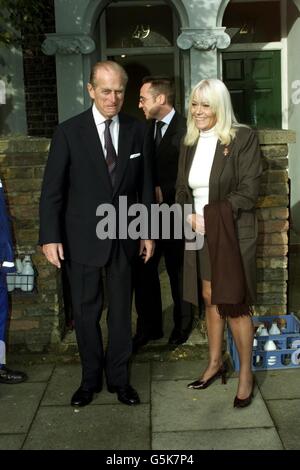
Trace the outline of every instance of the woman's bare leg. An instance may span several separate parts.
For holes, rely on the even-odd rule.
[[[239,383],[237,393],[237,397],[241,399],[247,398],[251,392],[253,384],[253,376],[251,368],[252,354],[253,340],[254,330],[252,320],[250,316],[241,316],[236,318],[228,318],[229,323],[238,353],[240,362]]]

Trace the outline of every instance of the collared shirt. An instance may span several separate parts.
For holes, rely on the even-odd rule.
[[[173,107],[172,110],[160,121],[164,123],[164,124],[161,129],[162,137],[163,137],[166,132],[169,125],[175,113],[175,109]],[[155,123],[155,132],[154,137],[156,133],[156,125]],[[156,119],[156,124],[158,121]]]
[[[94,103],[92,107],[92,111],[94,119],[97,129],[100,140],[105,158],[106,156],[106,151],[104,143],[104,139],[105,121],[107,120],[99,111]],[[111,134],[113,144],[118,156],[118,148],[119,126],[119,118],[117,114],[116,116],[112,117],[112,122],[109,129]]]

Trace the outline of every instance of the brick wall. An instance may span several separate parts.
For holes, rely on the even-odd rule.
[[[23,138],[0,139],[0,173],[6,189],[10,212],[13,219],[13,226],[16,243],[16,253],[20,255],[31,253],[34,264],[38,272],[37,283],[37,291],[33,293],[19,293],[15,290],[11,295],[11,317],[9,329],[9,346],[15,350],[44,351],[61,348],[61,339],[64,332],[65,318],[63,305],[61,280],[58,271],[47,263],[37,247],[38,235],[38,205],[42,176],[49,146],[49,139]],[[260,131],[259,135],[263,157],[264,171],[257,211],[259,222],[259,237],[257,258],[258,278],[258,303],[255,308],[256,314],[285,314],[287,309],[288,249],[288,220],[289,216],[288,177],[288,143],[294,141],[294,133],[287,131]]]
[[[28,135],[35,136],[52,137],[53,131],[58,121],[56,75],[55,56],[47,56],[42,53],[41,49],[41,45],[45,38],[45,34],[33,35],[29,35],[24,32],[23,53],[24,75],[25,94],[28,131]],[[47,9],[47,13],[43,18],[43,23],[40,30],[46,33],[55,32],[54,1],[50,0]]]
[[[257,208],[257,213],[259,224],[259,233],[257,255],[257,303],[255,310],[258,315],[286,314],[287,304],[288,258],[289,206],[288,165],[288,143],[294,142],[295,134],[289,131],[259,131],[259,136],[263,158],[263,165],[264,169]]]
[[[42,179],[49,146],[49,140],[24,137],[8,139],[0,139],[0,167],[1,177],[6,194],[6,199],[12,220],[13,236],[15,243],[15,254],[22,258],[26,254],[31,254],[32,260],[38,274],[36,280],[36,289],[30,293],[25,293],[16,288],[10,295],[11,307],[10,321],[8,331],[8,344],[10,349],[37,352],[43,352],[48,351],[60,342],[64,326],[64,315],[62,299],[62,291],[60,278],[54,267],[47,263],[38,246],[38,206]]]

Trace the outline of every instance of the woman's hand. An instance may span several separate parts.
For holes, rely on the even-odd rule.
[[[204,217],[199,214],[194,214],[196,213],[192,214],[189,214],[186,219],[187,221],[191,226],[194,231],[199,234],[204,235],[205,233],[205,226]]]

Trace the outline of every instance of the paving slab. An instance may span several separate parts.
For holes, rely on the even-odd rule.
[[[10,385],[1,384],[0,395],[0,403],[1,401],[0,412],[1,434],[15,434],[27,432],[42,398],[46,385],[43,383],[30,383],[27,382],[15,385],[8,384]]]
[[[157,362],[152,364],[152,379],[156,381],[163,380],[182,380],[184,379],[188,381],[192,376],[194,381],[197,378],[201,375],[201,371],[204,371],[207,364],[207,360],[187,361],[179,361],[177,362]]]
[[[81,378],[81,367],[79,363],[74,365],[58,365],[55,369],[44,397],[42,403],[43,406],[47,406],[70,405],[70,401],[73,394],[80,384]],[[134,363],[131,367],[131,383],[133,387],[137,389],[142,403],[147,403],[150,399],[150,363]],[[105,383],[102,392],[98,394],[95,394],[93,403],[100,404],[113,404],[118,403],[116,394],[112,394],[107,392]]]
[[[149,361],[145,363],[132,363],[130,370],[130,382],[133,387],[137,390],[140,397],[142,403],[149,403],[150,399],[151,385],[151,365]]]
[[[100,405],[92,404],[84,408],[78,410],[63,406],[55,407],[43,407],[39,409],[24,445],[23,449],[40,450],[68,449],[75,450],[129,450],[136,449],[145,450],[150,449],[149,405],[140,405],[136,407],[131,407],[124,405]]]
[[[81,379],[81,366],[78,364],[74,364],[70,365],[57,365],[54,371],[44,397],[43,398],[42,405],[65,405],[70,404],[71,397],[75,390],[79,387]]]
[[[270,413],[275,423],[278,432],[283,443],[285,449],[290,450],[300,450],[300,399],[292,399],[290,400],[268,400],[267,403]]]
[[[9,363],[9,368],[15,370],[19,370],[27,373],[28,377],[28,382],[47,382],[51,376],[55,366],[53,364],[33,365],[28,365],[13,363],[14,364]]]
[[[256,380],[258,384],[264,399],[285,399],[300,398],[300,369],[296,369],[265,371],[255,373]]]
[[[251,428],[249,429],[232,429],[220,430],[184,432],[174,432],[154,433],[152,439],[152,449],[155,450],[241,450],[282,450],[283,446],[275,428]]]
[[[20,450],[26,436],[25,434],[9,434],[11,435],[0,434],[0,450]]]
[[[273,427],[273,423],[258,388],[255,389],[255,396],[252,405],[244,409],[233,408],[233,400],[236,393],[238,383],[238,379],[231,378],[226,385],[222,385],[220,381],[214,382],[211,386],[204,390],[191,390],[186,388],[186,381],[170,381],[152,381],[152,428],[154,432],[175,431],[210,430],[217,429],[244,428]]]

